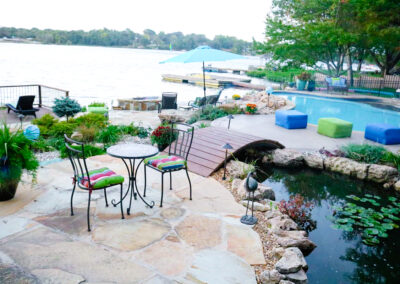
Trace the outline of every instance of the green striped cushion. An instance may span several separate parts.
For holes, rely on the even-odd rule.
[[[105,167],[105,168],[96,169],[96,170],[89,171],[89,175],[90,183],[91,184],[93,189],[101,188],[110,186],[123,183],[124,182],[124,178],[122,176],[118,175],[113,171]],[[79,183],[85,187],[89,188],[89,183],[88,178],[85,176],[79,178]]]
[[[163,155],[159,155],[157,156],[151,157],[144,160],[145,164],[150,165],[161,170],[166,170],[177,169],[185,167],[187,165],[185,160],[181,158],[176,156]]]

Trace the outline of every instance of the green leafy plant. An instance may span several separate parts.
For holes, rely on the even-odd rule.
[[[54,118],[53,116],[49,114],[46,114],[39,118],[32,120],[32,124],[36,125],[38,126],[40,130],[40,134],[45,137],[48,137],[50,133],[49,133],[52,126],[58,122],[58,119]]]
[[[114,144],[120,140],[122,136],[122,133],[119,127],[114,125],[111,125],[107,127],[100,130],[98,134],[97,133],[96,141],[100,142],[106,145]]]
[[[81,107],[77,101],[69,98],[70,97],[63,97],[61,98],[56,98],[54,102],[54,105],[52,109],[55,114],[60,117],[62,117],[66,116],[67,122],[69,118],[69,117],[73,117],[73,116],[81,111]]]
[[[105,115],[93,113],[89,113],[78,117],[73,121],[79,126],[85,125],[87,127],[95,127],[100,129],[106,127],[108,123],[108,119],[104,116]]]
[[[201,124],[200,122],[199,128],[205,128],[210,127],[210,124],[209,124],[202,122]]]
[[[356,161],[367,163],[379,163],[381,160],[385,155],[387,151],[384,147],[366,144],[349,144],[347,145],[342,147],[341,149],[345,154],[346,157],[352,159]]]
[[[280,212],[287,215],[291,218],[304,230],[308,232],[313,231],[316,227],[316,221],[312,220],[311,216],[311,212],[315,205],[311,202],[305,202],[304,197],[299,194],[289,196],[289,201],[281,200],[278,206]]]
[[[365,194],[364,197],[360,197],[353,195],[345,196],[353,202],[347,202],[344,206],[335,208],[334,216],[332,219],[334,228],[343,230],[347,232],[351,232],[355,231],[360,233],[364,243],[372,246],[380,243],[380,238],[384,238],[388,237],[387,232],[399,227],[398,223],[400,219],[400,204],[395,197],[388,197],[389,204],[386,207],[381,205],[382,202],[381,197],[375,195]]]
[[[246,113],[251,114],[255,114],[257,111],[257,106],[258,105],[249,103],[247,104],[246,105]]]
[[[76,126],[74,123],[70,123],[66,121],[62,121],[57,123],[52,126],[49,132],[50,136],[55,137],[64,137],[64,134],[68,135],[66,136],[71,136]]]
[[[394,153],[389,151],[386,151],[386,152],[381,159],[382,162],[390,164],[394,166],[400,171],[400,155]]]
[[[27,170],[31,174],[35,176],[37,168],[40,166],[31,148],[32,142],[24,136],[23,132],[19,130],[12,132],[6,124],[3,124],[3,126],[0,130],[0,190],[4,190],[2,186],[11,183],[18,184],[23,170]]]
[[[209,105],[210,106],[206,106],[203,110],[196,111],[196,112],[187,122],[190,124],[194,123],[200,120],[214,120],[221,117],[228,115],[228,112],[222,109],[223,108],[216,107]]]
[[[88,107],[84,106],[81,108],[81,112],[83,112],[83,113],[87,112],[87,108]]]
[[[92,102],[92,103],[87,106],[89,107],[104,107],[107,105],[103,102]]]
[[[32,144],[31,149],[35,152],[40,152],[40,153],[44,152],[48,152],[53,150],[54,148],[48,143],[47,139],[45,139],[42,137],[40,137],[40,138],[32,142]]]

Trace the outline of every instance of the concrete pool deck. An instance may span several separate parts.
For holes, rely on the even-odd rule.
[[[147,208],[140,200],[132,201],[131,215],[121,220],[120,207],[106,207],[102,190],[96,191],[92,194],[91,213],[92,232],[87,232],[86,213],[88,193],[81,190],[75,191],[74,202],[75,215],[70,217],[69,200],[72,188],[71,181],[72,167],[66,159],[40,168],[37,175],[37,184],[33,186],[27,177],[19,186],[15,198],[0,204],[0,278],[7,283],[187,283],[256,283],[255,273],[252,265],[265,264],[262,245],[259,235],[250,227],[240,223],[240,217],[245,213],[245,208],[236,202],[231,193],[217,181],[211,178],[206,178],[190,173],[193,186],[193,201],[189,200],[188,182],[184,171],[173,173],[173,191],[165,190],[163,209],[159,207],[161,174],[153,170],[147,170],[148,178],[147,200],[153,200],[157,203],[153,209]],[[121,160],[105,155],[88,158],[89,168],[109,167],[118,173],[126,176],[126,168]],[[119,199],[119,187],[107,189],[108,200]],[[139,189],[143,188],[143,170],[139,169]],[[124,202],[125,210],[128,202],[127,198]]]
[[[351,137],[347,138],[332,138],[321,135],[317,133],[317,126],[309,123],[306,129],[287,129],[275,125],[275,115],[235,115],[233,120],[231,120],[231,129],[263,138],[277,141],[288,148],[304,151],[316,151],[324,147],[329,150],[337,149],[344,145],[351,143],[363,144],[365,143],[373,145],[383,146],[390,151],[396,152],[400,150],[400,145],[384,145],[368,140],[364,139],[364,132],[358,131],[353,131]],[[212,121],[211,126],[227,128],[228,123],[228,118],[226,117],[225,117]]]

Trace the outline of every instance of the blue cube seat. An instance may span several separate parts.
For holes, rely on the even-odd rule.
[[[289,129],[298,129],[305,128],[307,127],[308,115],[298,111],[294,110],[279,110],[281,111],[276,111],[275,116],[275,124],[282,127]]]
[[[387,145],[400,144],[400,128],[389,124],[379,123],[381,124],[369,124],[366,126],[365,133],[365,138],[382,144]]]

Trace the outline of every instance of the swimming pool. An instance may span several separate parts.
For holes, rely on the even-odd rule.
[[[372,123],[387,123],[395,126],[400,127],[400,112],[393,111],[379,108],[363,103],[342,99],[308,95],[283,92],[274,92],[273,95],[282,96],[295,103],[296,105],[295,109],[304,113],[308,114],[308,123],[317,124],[320,117],[336,117],[353,123],[353,130],[364,131],[367,124]]]

